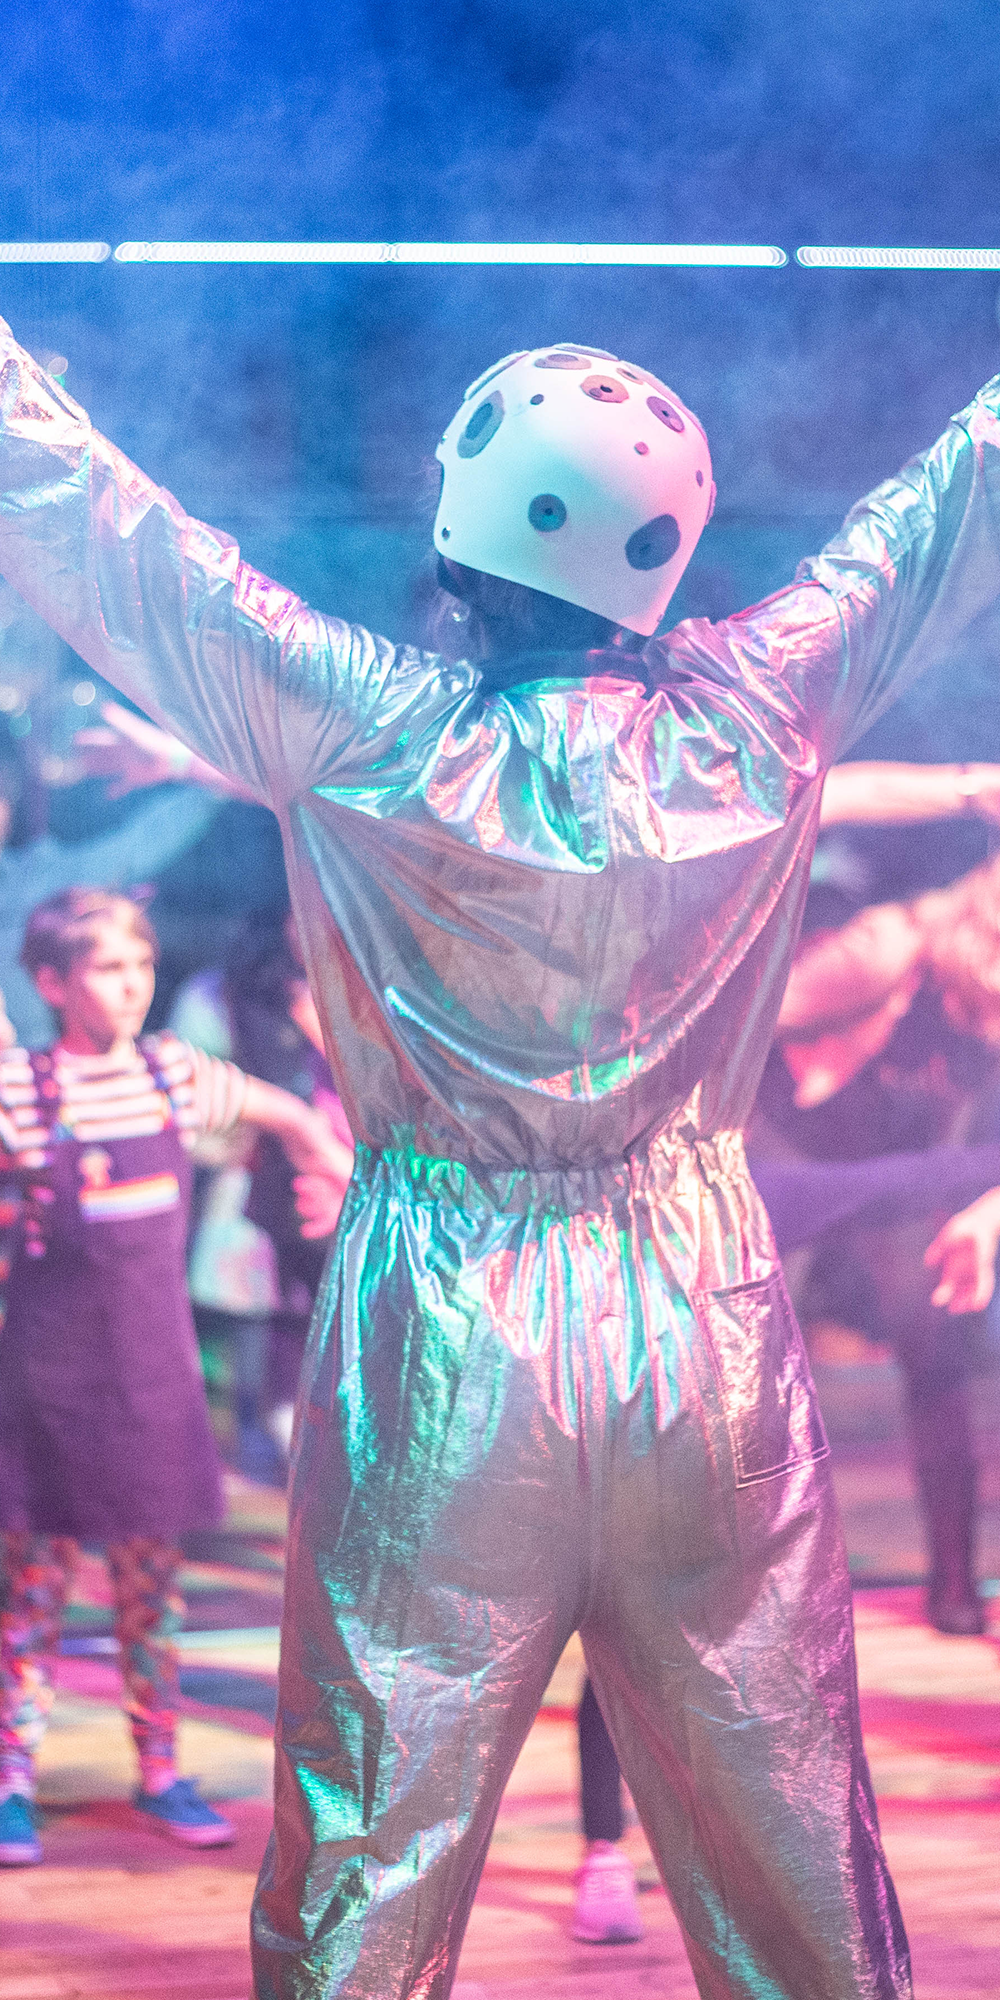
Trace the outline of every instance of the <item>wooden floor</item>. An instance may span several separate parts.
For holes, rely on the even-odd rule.
[[[135,1821],[127,1801],[132,1773],[111,1658],[100,1651],[101,1573],[85,1570],[70,1641],[78,1650],[60,1662],[58,1700],[43,1757],[46,1864],[0,1874],[0,2000],[248,2000],[247,1910],[269,1823],[270,1722],[276,1649],[272,1627],[282,1515],[277,1498],[233,1482],[233,1543],[205,1551],[186,1579],[204,1629],[185,1635],[183,1762],[237,1821],[236,1848],[200,1857],[177,1849]],[[919,1589],[900,1584],[859,1590],[856,1601],[865,1728],[887,1846],[912,1940],[918,2000],[997,2000],[1000,1995],[1000,1595],[994,1598],[991,1639],[945,1640],[921,1623]],[[626,1835],[641,1877],[646,1937],[640,1944],[617,1948],[576,1946],[568,1933],[578,1859],[575,1738],[571,1715],[582,1663],[569,1651],[508,1788],[462,1956],[456,2000],[582,2000],[692,2000],[695,1992],[674,1922],[637,1827]],[[837,1473],[855,1565],[868,1577],[920,1563],[919,1541],[904,1457],[891,1438],[846,1443]],[[986,1526],[987,1568],[1000,1575],[1000,1493],[994,1480]],[[240,1628],[205,1630],[242,1605]]]

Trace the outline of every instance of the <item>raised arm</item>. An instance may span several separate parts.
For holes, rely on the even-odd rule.
[[[102,724],[78,730],[73,741],[74,760],[84,775],[105,780],[109,798],[126,797],[130,792],[168,782],[180,782],[205,788],[220,797],[253,798],[242,783],[221,773],[165,731],[119,703],[108,701],[101,704]]]
[[[937,442],[856,506],[824,552],[801,565],[794,583],[762,604],[712,627],[695,620],[677,629],[672,650],[673,665],[725,679],[735,700],[761,706],[802,744],[818,751],[819,769],[827,768],[923,668],[947,653],[973,618],[1000,594],[1000,378],[995,378],[947,428]]]
[[[278,808],[319,782],[356,783],[406,739],[413,754],[413,715],[455,696],[450,684],[442,694],[436,658],[390,644],[312,611],[294,595],[247,567],[232,539],[197,522],[94,430],[85,413],[30,358],[0,321],[0,570],[28,602],[105,678],[221,772],[247,786],[255,798]]]
[[[926,934],[905,904],[885,904],[869,906],[838,930],[814,935],[801,946],[789,975],[777,1025],[778,1035],[804,1039],[849,1027],[878,1013],[896,994],[906,993],[899,1011],[904,1013],[924,971]]]

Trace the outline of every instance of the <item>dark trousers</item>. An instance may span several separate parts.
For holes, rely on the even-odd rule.
[[[620,1767],[604,1718],[589,1678],[585,1682],[577,1716],[580,1764],[583,1827],[586,1840],[615,1842],[621,1839],[624,1826]]]

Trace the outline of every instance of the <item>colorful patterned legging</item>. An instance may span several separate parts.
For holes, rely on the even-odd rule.
[[[77,1559],[77,1546],[71,1539],[28,1532],[0,1534],[0,1798],[15,1791],[33,1793],[35,1755],[43,1736],[53,1699],[50,1659],[58,1647],[63,1610]],[[184,1603],[172,1588],[180,1552],[163,1542],[136,1537],[108,1546],[106,1553],[114,1596],[115,1625],[126,1710],[144,1773],[161,1761],[165,1769],[172,1765],[178,1686],[178,1657],[174,1636],[183,1622]]]

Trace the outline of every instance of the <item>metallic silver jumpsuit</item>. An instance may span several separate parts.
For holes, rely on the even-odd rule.
[[[881,1849],[859,1728],[847,1573],[813,1387],[740,1136],[770,1039],[796,936],[826,763],[1000,589],[1000,381],[985,390],[932,450],[858,508],[829,549],[768,603],[715,626],[693,620],[644,650],[645,689],[610,654],[528,660],[504,692],[488,692],[481,674],[324,617],[243,564],[232,541],[194,521],[92,430],[85,416],[4,334],[0,341],[0,569],[93,666],[216,765],[250,783],[281,819],[293,901],[358,1157],[313,1327],[300,1396],[277,1731],[276,1830],[259,1882],[252,1927],[258,2000],[444,2000],[502,1790],[563,1643],[577,1626],[622,1764],[684,1932],[701,1994],[715,2000],[896,2000],[910,1991],[906,1941]]]

